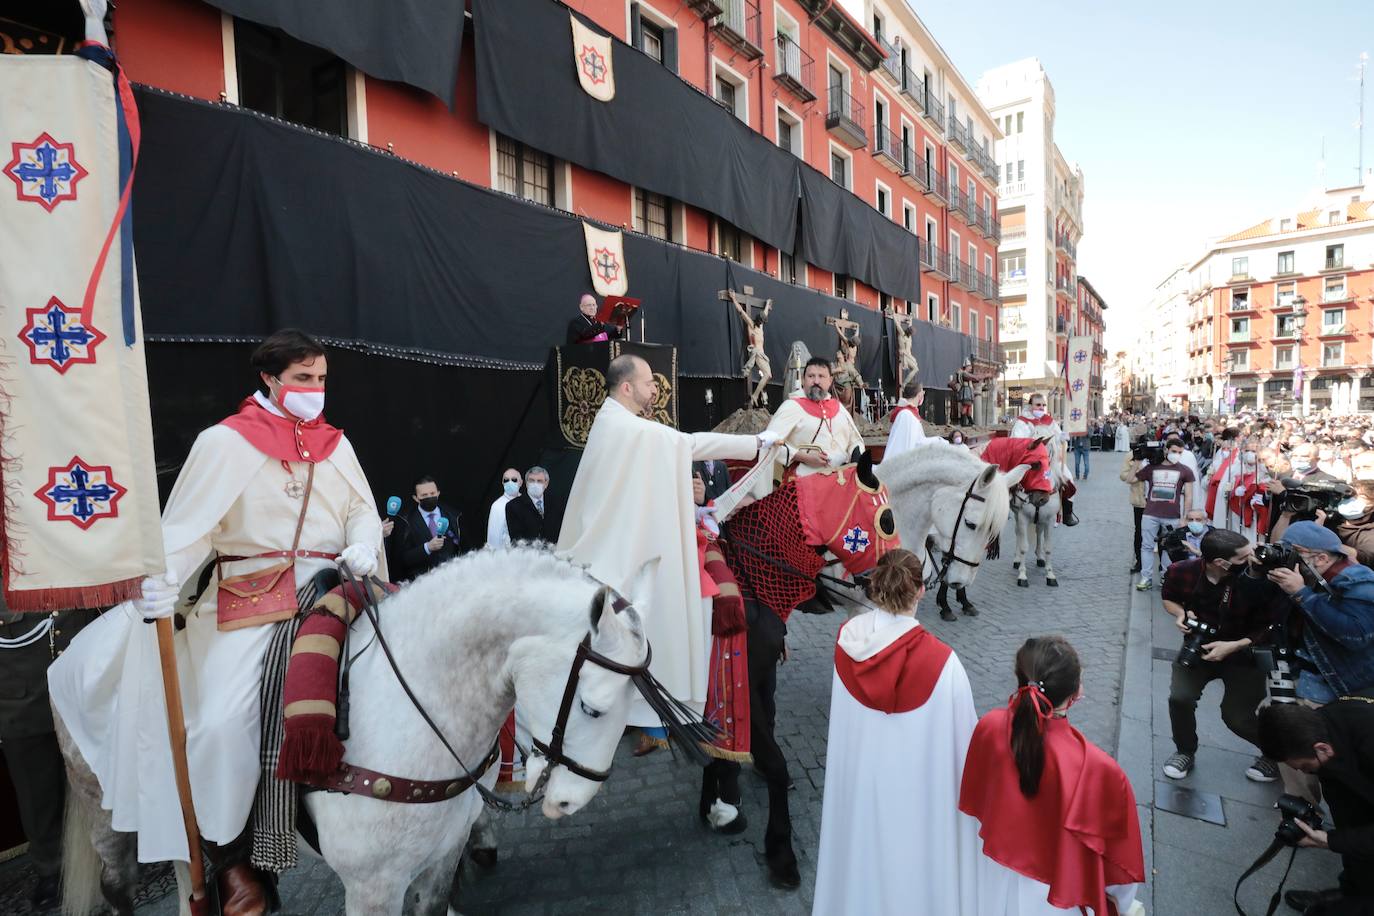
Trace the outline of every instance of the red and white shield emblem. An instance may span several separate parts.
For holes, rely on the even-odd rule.
[[[608,285],[614,284],[618,279],[620,268],[618,258],[609,248],[601,247],[594,250],[594,268],[599,278]]]
[[[591,45],[584,45],[579,56],[580,61],[583,72],[592,83],[600,84],[605,82],[608,68],[604,56]]]
[[[66,467],[49,467],[48,480],[35,494],[47,507],[47,520],[52,521],[70,521],[85,530],[102,518],[118,517],[118,501],[127,492],[126,488],[116,483],[110,467],[89,464],[78,456],[73,458]]]

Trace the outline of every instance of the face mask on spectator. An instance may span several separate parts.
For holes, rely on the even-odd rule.
[[[526,490],[531,499],[540,499],[544,495],[545,489],[545,485],[541,483],[528,483]]]
[[[1182,453],[1172,451],[1167,454],[1167,461],[1172,464],[1175,464],[1181,461]]]
[[[1366,512],[1368,507],[1364,499],[1360,497],[1353,497],[1339,503],[1337,507],[1338,514],[1347,519],[1354,519],[1363,516]]]
[[[1255,453],[1248,452],[1243,454],[1242,459],[1244,464],[1249,465],[1254,465],[1257,459]]]
[[[510,480],[503,481],[503,489],[506,496],[513,497],[519,494],[520,486],[519,481]]]
[[[1033,407],[1031,411],[1032,416],[1037,419],[1043,417],[1046,412],[1044,408],[1038,407]]]
[[[1291,464],[1294,471],[1301,472],[1307,471],[1311,467],[1311,463],[1310,459],[1306,457],[1294,456],[1292,459]]]
[[[1187,523],[1188,530],[1195,535],[1202,535],[1206,530],[1206,523],[1198,521],[1191,521]]]

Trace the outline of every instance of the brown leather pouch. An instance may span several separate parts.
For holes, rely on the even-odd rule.
[[[313,485],[314,463],[309,466],[300,512],[291,549],[285,561],[255,572],[220,579],[217,591],[217,630],[226,631],[277,622],[294,616],[299,610],[296,590],[295,559]],[[216,562],[217,570],[223,562],[283,556],[282,550],[247,557],[217,557]]]

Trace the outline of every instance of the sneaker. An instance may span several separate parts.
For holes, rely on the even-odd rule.
[[[1142,579],[1135,586],[1138,591],[1147,591],[1153,588],[1151,579]]]
[[[1172,779],[1182,779],[1188,776],[1194,766],[1194,755],[1180,752],[1172,755],[1167,759],[1163,767],[1163,774]]]
[[[1276,763],[1263,756],[1255,757],[1253,762],[1245,772],[1246,777],[1252,781],[1266,783],[1275,781],[1280,774]]]

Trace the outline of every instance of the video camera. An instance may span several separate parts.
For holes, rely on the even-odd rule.
[[[1166,449],[1162,440],[1141,437],[1132,444],[1132,457],[1136,460],[1144,460],[1151,464],[1159,464],[1164,462]]]
[[[1351,497],[1355,493],[1351,487],[1338,481],[1309,483],[1295,483],[1285,489],[1284,495],[1286,507],[1293,512],[1293,521],[1306,520],[1315,520],[1317,511],[1323,511],[1329,516],[1333,515],[1341,502]]]
[[[1182,668],[1189,669],[1194,668],[1201,658],[1202,646],[1206,643],[1213,641],[1219,632],[1219,628],[1194,618],[1187,618],[1186,623],[1187,629],[1182,646],[1177,655],[1177,662]]]

